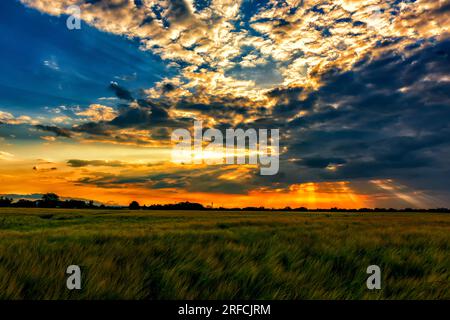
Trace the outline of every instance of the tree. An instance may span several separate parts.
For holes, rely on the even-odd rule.
[[[36,203],[35,201],[31,201],[26,199],[21,199],[14,203],[13,206],[18,207],[22,207],[29,208],[36,207]]]
[[[0,207],[7,207],[11,206],[12,200],[12,199],[7,198],[2,196],[1,198],[0,196]]]
[[[47,193],[42,196],[42,200],[45,202],[55,202],[59,201],[59,196],[57,194],[53,193]]]
[[[57,206],[59,201],[59,197],[57,194],[53,193],[47,193],[42,196],[42,202],[41,206],[44,207],[55,207]]]
[[[64,208],[77,208],[79,209],[86,208],[86,204],[85,202],[80,200],[75,200],[71,199],[60,203],[60,206]]]
[[[136,210],[140,209],[140,206],[138,202],[136,201],[132,201],[129,206],[129,209],[132,210]]]

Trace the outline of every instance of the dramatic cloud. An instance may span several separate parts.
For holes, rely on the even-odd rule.
[[[447,160],[450,155],[450,78],[449,1],[421,0],[315,1],[311,0],[265,1],[108,0],[89,1],[75,0],[20,0],[29,8],[65,19],[70,5],[80,5],[84,28],[117,35],[136,51],[150,55],[171,70],[145,85],[132,85],[133,81],[142,77],[142,72],[113,73],[105,83],[98,81],[105,91],[87,103],[77,101],[58,108],[39,106],[47,112],[44,116],[34,109],[29,115],[2,106],[0,113],[0,137],[16,145],[3,149],[2,160],[11,160],[5,152],[17,153],[24,141],[45,146],[45,155],[52,146],[61,153],[57,172],[34,170],[56,184],[76,186],[80,190],[103,190],[107,194],[120,190],[147,197],[152,191],[162,199],[206,199],[204,194],[213,193],[216,198],[256,203],[259,198],[267,205],[280,202],[318,206],[337,201],[349,206],[367,206],[378,204],[385,206],[429,206],[448,205],[450,168]],[[223,130],[230,127],[280,129],[280,173],[274,177],[260,176],[257,166],[238,166],[174,165],[169,162],[170,134],[174,128],[192,128],[194,120],[202,120],[205,128],[212,127]],[[51,54],[39,61],[43,80],[67,76],[68,63]],[[135,64],[118,44],[117,50],[106,49],[116,65]],[[83,69],[77,68],[72,77],[84,78]],[[86,59],[85,64],[100,74],[96,64]],[[56,90],[73,94],[71,89],[60,85]],[[93,147],[85,158],[81,151]],[[115,154],[112,147],[123,148]],[[129,150],[136,152],[127,159]],[[83,89],[75,93],[83,97]],[[43,136],[42,131],[54,134]]]
[[[193,97],[202,92],[206,97],[231,94],[238,97],[248,97],[255,101],[267,102],[262,94],[268,85],[299,86],[316,89],[321,83],[321,75],[333,69],[348,70],[368,54],[379,55],[387,49],[401,50],[419,39],[447,37],[449,31],[448,2],[428,0],[410,1],[383,1],[379,0],[359,1],[319,1],[305,0],[280,2],[271,0],[261,6],[246,1],[214,0],[204,7],[195,2],[180,0],[143,1],[121,0],[110,1],[48,0],[21,0],[24,4],[53,15],[67,14],[69,5],[80,5],[83,20],[101,30],[138,39],[143,49],[152,51],[179,68],[180,74],[171,80],[180,84],[170,90],[172,97]],[[130,100],[132,96],[112,82],[112,87],[121,99]],[[167,93],[167,90],[158,91],[150,90],[152,98]]]
[[[288,99],[286,104],[277,106],[273,117],[288,117],[292,119],[286,124],[285,129],[289,138],[284,140],[287,151],[283,156],[286,162],[281,166],[286,184],[295,183],[300,179],[308,181],[318,181],[351,179],[394,178],[408,185],[412,185],[429,192],[449,190],[445,185],[450,169],[447,159],[450,154],[449,126],[447,121],[450,117],[450,82],[448,76],[450,72],[450,41],[445,41],[429,46],[425,46],[406,57],[402,53],[388,52],[374,60],[363,61],[353,70],[342,73],[330,73],[324,77],[324,85],[317,91],[311,94],[304,100]],[[289,94],[279,91],[278,96]]]

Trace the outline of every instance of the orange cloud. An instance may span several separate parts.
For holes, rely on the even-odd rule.
[[[137,177],[146,171],[166,172],[169,176],[179,167],[168,164],[160,164],[150,168],[145,165],[133,164],[131,168],[125,168],[121,165],[112,166],[107,163],[97,163],[101,168],[94,168],[99,171],[92,171],[85,167],[70,167],[65,164],[42,161],[23,161],[19,162],[7,161],[1,161],[0,178],[3,183],[0,186],[0,194],[28,194],[54,192],[63,197],[68,197],[90,199],[112,205],[126,205],[134,199],[142,204],[167,203],[172,203],[184,201],[198,202],[207,205],[214,203],[215,207],[230,207],[261,206],[279,208],[288,206],[295,207],[322,208],[335,207],[356,208],[368,206],[372,204],[369,196],[360,194],[351,188],[347,182],[332,182],[297,184],[287,189],[269,189],[259,188],[244,194],[238,194],[199,192],[190,192],[180,188],[153,189],[137,184],[111,185],[102,187],[97,185],[79,183],[80,179],[84,177],[93,177],[96,173],[106,170],[109,175],[126,175],[135,172]],[[234,180],[245,179],[246,172],[243,168],[237,171],[226,171],[217,178],[223,180]],[[203,166],[204,170],[211,170],[210,167]]]

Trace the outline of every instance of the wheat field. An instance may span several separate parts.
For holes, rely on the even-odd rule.
[[[148,211],[2,208],[0,212],[0,299],[450,299],[450,215],[425,213],[317,213],[194,211]],[[66,285],[66,267],[73,264],[80,265],[82,272],[82,290],[67,290]],[[368,290],[366,286],[366,267],[373,264],[378,265],[382,273],[382,290]]]

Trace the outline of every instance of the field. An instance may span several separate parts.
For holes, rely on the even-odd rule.
[[[450,215],[423,213],[368,213],[364,214],[334,213],[234,212],[139,211],[36,209],[2,208],[0,212],[0,299],[450,299]],[[82,267],[82,289],[69,291],[66,287],[66,267],[73,263]],[[380,266],[382,273],[382,290],[368,290],[366,286],[366,267],[372,264]]]

